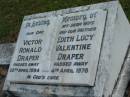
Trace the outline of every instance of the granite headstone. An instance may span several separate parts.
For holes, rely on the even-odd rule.
[[[22,97],[38,97],[55,96],[60,97],[64,96],[69,97],[79,97],[83,96],[88,97],[123,97],[120,96],[125,92],[121,90],[121,95],[117,93],[119,93],[120,89],[115,89],[115,86],[119,87],[118,84],[120,74],[124,65],[124,59],[125,59],[130,40],[130,30],[129,23],[125,15],[119,2],[117,1],[109,2],[78,7],[49,12],[26,16],[24,18],[19,37],[17,42],[16,47],[11,63],[7,78],[5,83],[4,90],[12,91],[14,93]],[[86,40],[82,41],[76,41],[74,37],[79,37],[87,35]],[[38,52],[22,53],[25,51],[21,48],[26,48],[28,52],[36,50]],[[80,44],[85,46],[79,49],[73,45]],[[42,74],[48,77],[49,76],[54,76],[48,78],[53,80],[49,80],[45,80],[46,77],[40,75]],[[82,67],[88,69],[82,69],[82,68],[77,71],[81,73],[75,73],[76,69]],[[56,80],[58,77],[54,75],[58,75],[62,80]],[[75,62],[79,63],[83,62],[83,64],[78,64],[74,65]],[[66,62],[66,63],[70,62],[72,64],[61,64]],[[27,56],[31,56],[34,55],[37,57],[25,57]],[[84,20],[78,22],[78,19],[84,19]],[[34,75],[39,75],[35,77],[38,79],[34,79]],[[79,58],[77,54],[82,54]],[[61,72],[62,68],[64,68],[64,72]],[[28,50],[30,48],[37,48],[35,49]],[[86,17],[89,17],[88,20],[85,20]],[[73,18],[75,15],[78,18]],[[79,29],[79,24],[82,29]],[[76,32],[78,28],[79,32]],[[89,45],[83,45],[88,43]],[[76,54],[71,57],[72,54]],[[14,64],[18,62],[20,64]],[[64,39],[68,36],[69,38]],[[36,42],[37,44],[32,44]],[[79,17],[80,15],[84,16]],[[74,22],[75,19],[77,20]]]

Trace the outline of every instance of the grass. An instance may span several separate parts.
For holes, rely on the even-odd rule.
[[[0,41],[1,43],[10,42],[15,42],[17,38],[18,33],[22,22],[23,17],[26,15],[37,13],[45,12],[55,10],[66,8],[79,6],[84,5],[86,5],[100,2],[109,1],[111,0],[0,0]],[[120,0],[121,3],[129,20],[130,20],[130,0]]]

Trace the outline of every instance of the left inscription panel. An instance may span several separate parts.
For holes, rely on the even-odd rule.
[[[9,80],[17,82],[18,81],[25,82],[30,81],[31,77],[31,75],[36,73],[37,75],[40,71],[40,68],[38,67],[45,67],[41,69],[44,72],[48,72],[50,65],[49,67],[51,55],[51,51],[53,47],[55,39],[56,31],[58,28],[60,23],[61,17],[48,17],[46,18],[42,18],[30,20],[23,21],[21,29],[18,40],[16,46],[15,50],[11,63],[8,75],[7,80],[10,79]],[[39,63],[44,63],[44,66],[41,66],[43,65]],[[44,54],[44,58],[43,56]],[[58,26],[55,26],[56,25]]]

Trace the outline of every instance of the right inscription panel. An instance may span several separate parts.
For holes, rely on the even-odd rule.
[[[53,60],[50,68],[51,68],[51,72],[60,76],[61,83],[74,84],[84,84],[92,86],[94,85],[95,78],[97,69],[100,52],[103,35],[105,25],[106,13],[105,11],[101,10],[92,10],[94,11],[82,12],[75,13],[64,15],[63,18],[61,25],[61,28],[59,32],[56,36],[56,42],[54,46],[52,60]]]

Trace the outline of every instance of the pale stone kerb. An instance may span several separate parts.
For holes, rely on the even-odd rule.
[[[6,44],[0,44],[0,65],[9,65],[14,51],[15,45],[15,43],[8,43]]]

